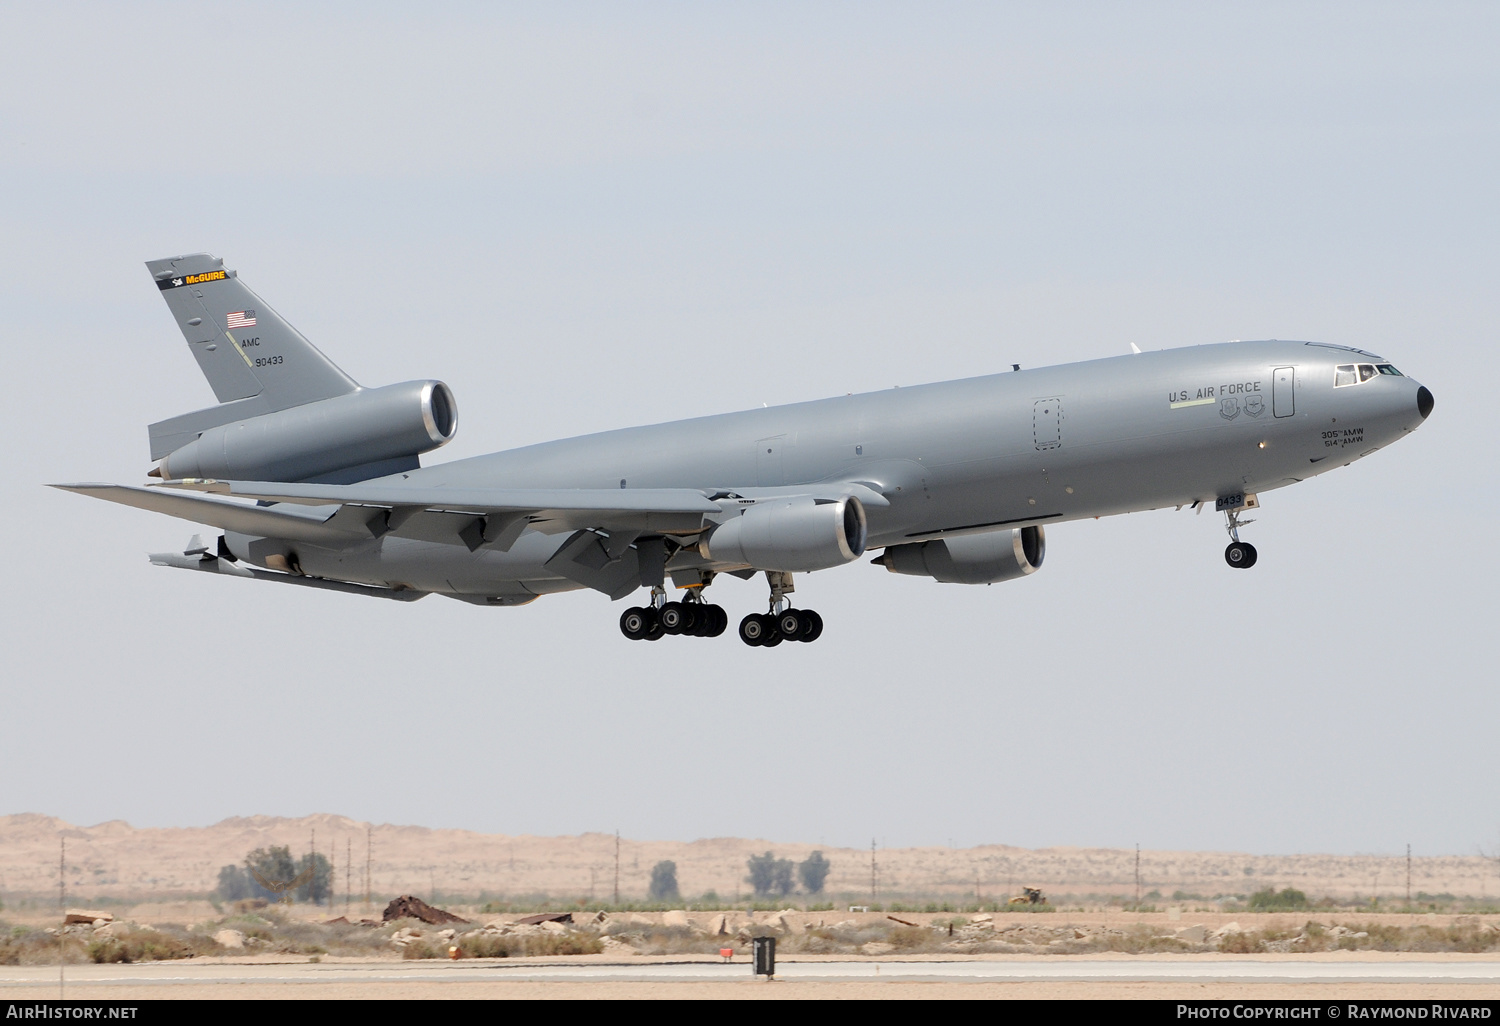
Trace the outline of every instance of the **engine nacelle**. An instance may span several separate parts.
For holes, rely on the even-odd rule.
[[[873,562],[886,566],[891,572],[919,576],[928,576],[945,583],[986,584],[1022,577],[1035,572],[1042,564],[1045,553],[1045,535],[1042,526],[1031,526],[1017,529],[959,536],[919,543],[905,544],[887,547]]]
[[[723,563],[747,565],[759,570],[794,572],[812,571],[845,564],[861,556],[865,550],[867,527],[865,512],[859,500],[852,496],[837,500],[821,500],[806,496],[768,500],[746,507],[742,514],[714,528],[700,544],[700,553],[707,559]]]
[[[301,481],[356,467],[415,457],[449,442],[456,433],[456,405],[449,386],[439,381],[416,381],[357,391],[212,428],[161,460],[155,472],[165,479],[198,478],[280,481]]]

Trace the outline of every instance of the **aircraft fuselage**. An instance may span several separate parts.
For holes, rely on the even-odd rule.
[[[760,497],[807,486],[858,482],[889,502],[866,505],[869,548],[1217,500],[1238,493],[1264,493],[1350,463],[1414,431],[1425,417],[1417,381],[1389,370],[1337,386],[1338,366],[1391,366],[1374,355],[1316,342],[1248,341],[1151,352],[624,429],[555,441],[419,469],[390,479],[437,487],[574,488],[701,488]],[[301,568],[306,574],[508,603],[582,586],[544,567],[567,536],[528,530],[507,552],[389,536],[351,547],[297,546]],[[668,564],[669,570],[713,565],[694,549],[683,549]],[[246,535],[229,535],[230,549],[255,561]]]

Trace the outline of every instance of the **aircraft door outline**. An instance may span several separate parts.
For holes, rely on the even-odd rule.
[[[1039,451],[1061,448],[1062,401],[1060,397],[1052,397],[1035,401],[1033,414],[1034,436],[1035,448]]]
[[[756,460],[757,484],[761,486],[779,486],[784,484],[784,452],[787,436],[783,434],[757,440],[756,445]]]
[[[1295,412],[1295,367],[1276,367],[1273,372],[1273,413],[1275,418],[1284,418],[1293,416]]]

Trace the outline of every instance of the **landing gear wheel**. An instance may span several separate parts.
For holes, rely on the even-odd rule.
[[[694,611],[684,603],[676,602],[670,602],[663,605],[659,611],[661,627],[665,633],[674,635],[681,634],[691,634],[695,620]]]
[[[801,640],[809,624],[803,613],[793,609],[789,609],[782,612],[777,618],[777,630],[786,640]]]
[[[619,621],[620,630],[625,637],[631,640],[641,640],[649,629],[650,621],[645,615],[646,611],[640,607],[630,607],[622,614]]]
[[[706,618],[707,622],[702,636],[709,637],[716,637],[722,634],[727,628],[729,620],[727,612],[720,605],[709,605],[706,610],[708,614]]]
[[[773,631],[767,617],[752,613],[743,618],[739,626],[739,634],[742,641],[746,644],[753,647],[764,645]]]
[[[801,614],[810,621],[808,627],[798,639],[809,643],[817,640],[822,634],[824,625],[822,617],[816,612],[812,610],[804,610]]]
[[[1258,553],[1254,546],[1248,543],[1236,541],[1227,546],[1224,554],[1227,564],[1232,567],[1240,569],[1247,569],[1254,565],[1258,557]]]

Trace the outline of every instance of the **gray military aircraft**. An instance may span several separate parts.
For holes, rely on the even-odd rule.
[[[1433,393],[1383,359],[1361,350],[1316,342],[1244,341],[1129,355],[600,433],[422,468],[419,457],[453,439],[457,424],[455,397],[445,383],[428,380],[365,389],[354,382],[210,254],[191,254],[146,264],[220,404],[149,426],[153,485],[71,484],[57,487],[219,528],[219,540],[149,557],[154,564],[403,600],[435,593],[482,605],[515,606],[555,592],[592,588],[619,600],[649,588],[649,601],[626,609],[619,624],[627,639],[721,635],[729,616],[703,594],[718,574],[767,575],[769,611],[744,616],[738,635],[752,647],[818,639],[824,627],[819,613],[792,607],[793,575],[847,564],[875,549],[887,570],[953,583],[984,584],[1026,577],[1044,563],[1046,524],[1160,508],[1212,505],[1226,517],[1228,566],[1253,567],[1257,549],[1239,536],[1260,494],[1350,464],[1418,428],[1434,407]],[[685,596],[668,602],[667,579]]]

